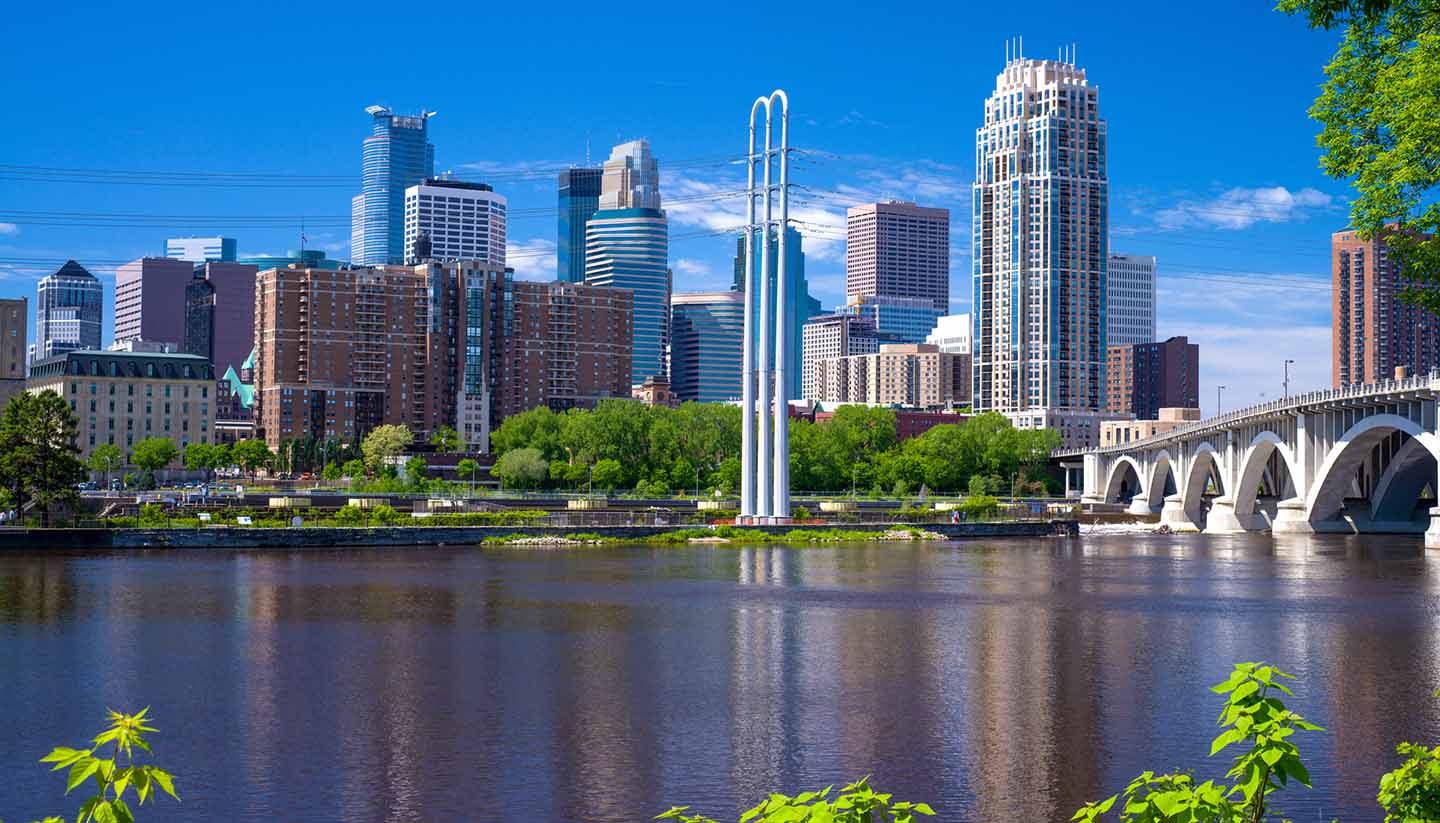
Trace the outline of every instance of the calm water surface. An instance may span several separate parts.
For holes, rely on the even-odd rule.
[[[154,707],[158,762],[175,772],[184,803],[148,807],[144,820],[269,821],[640,821],[673,803],[689,803],[725,820],[770,788],[812,788],[866,773],[902,797],[929,800],[946,821],[1064,821],[1081,801],[1114,792],[1143,767],[1195,766],[1204,777],[1224,773],[1225,763],[1205,758],[1219,704],[1205,687],[1224,678],[1231,661],[1264,658],[1302,676],[1297,708],[1332,731],[1301,741],[1317,788],[1288,792],[1282,807],[1298,822],[1379,820],[1374,787],[1398,739],[1440,737],[1440,585],[1440,553],[1422,553],[1415,538],[1322,538],[1276,543],[1267,538],[1145,536],[818,548],[636,548],[572,551],[428,549],[313,553],[156,552],[101,555],[0,555],[0,818],[26,820],[79,806],[36,760],[56,744],[76,745],[95,732],[106,708]]]

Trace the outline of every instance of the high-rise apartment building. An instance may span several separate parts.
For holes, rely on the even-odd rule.
[[[506,198],[495,193],[489,185],[445,179],[431,179],[406,189],[404,208],[404,259],[409,266],[427,260],[479,260],[501,268],[505,265],[507,229]]]
[[[1140,420],[1156,420],[1161,408],[1199,409],[1199,346],[1189,342],[1187,337],[1179,336],[1162,341],[1127,346],[1123,345],[1108,347],[1106,411],[1115,414],[1126,414]]]
[[[237,255],[237,244],[234,238],[218,237],[196,237],[172,238],[167,240],[164,257],[199,263],[210,261],[222,261],[235,262]]]
[[[847,214],[846,281],[847,302],[869,296],[922,299],[943,314],[949,307],[949,209],[922,207],[911,202],[891,201],[850,207]]]
[[[1099,113],[1097,89],[1074,63],[1018,57],[1007,62],[984,108],[984,124],[977,129],[972,240],[974,337],[972,342],[975,411],[1001,411],[1023,427],[1059,427],[1065,443],[1098,443],[1098,413],[1105,399],[1108,233],[1107,126]]]
[[[818,386],[816,370],[819,362],[825,359],[878,352],[881,341],[872,321],[855,315],[839,313],[815,317],[804,324],[802,336],[802,398],[808,400],[817,399]]]
[[[185,338],[185,311],[186,290],[194,275],[195,265],[189,261],[167,258],[145,257],[117,268],[114,325],[114,341],[123,341],[135,339],[171,343],[180,348]]]
[[[104,296],[103,286],[91,273],[74,260],[70,260],[55,272],[41,279],[37,287],[37,333],[31,362],[73,350],[99,350],[101,346],[101,330]]]
[[[958,405],[967,405],[971,403],[972,397],[971,315],[966,313],[942,316],[925,340],[926,343],[937,345],[942,352],[954,355],[952,362],[953,370],[952,382],[954,402]]]
[[[628,378],[632,386],[644,382],[645,377],[666,376],[666,354],[669,343],[669,308],[672,285],[668,259],[668,223],[660,202],[658,166],[647,141],[636,140],[616,146],[604,166],[599,208],[587,223],[586,276],[587,284],[630,290],[634,299],[632,363]]]
[[[14,396],[24,390],[26,376],[28,308],[28,298],[0,299],[0,410]]]
[[[1369,383],[1392,378],[1397,367],[1405,367],[1418,374],[1440,366],[1440,318],[1399,298],[1408,283],[1382,237],[1363,240],[1355,230],[1347,230],[1332,234],[1332,384],[1337,387]]]
[[[352,199],[351,260],[358,265],[381,265],[401,262],[404,256],[404,201],[406,189],[434,176],[434,147],[428,140],[428,120],[436,113],[426,111],[414,116],[395,115],[388,107],[370,106],[365,110],[372,118],[372,134],[364,140],[362,154],[362,192]]]
[[[799,399],[803,389],[803,327],[808,320],[822,314],[820,301],[810,295],[805,274],[805,260],[802,235],[792,227],[786,227],[786,316],[782,324],[786,334],[788,399]],[[737,238],[737,252],[733,262],[732,290],[743,297],[745,282],[744,250],[745,238]],[[771,236],[769,265],[772,276],[769,298],[771,307],[776,306],[776,280],[773,273],[778,272],[778,237]],[[761,270],[761,260],[757,248],[752,266],[757,276]],[[757,352],[759,331],[758,302],[755,328]],[[672,389],[679,383],[672,377]],[[774,352],[770,363],[772,369]],[[759,242],[758,233],[755,242]]]
[[[953,362],[957,355],[942,352],[933,344],[884,344],[874,353],[822,359],[816,363],[816,400],[832,403],[858,403],[901,406],[913,408],[940,408],[953,404]]]
[[[229,368],[239,369],[254,348],[254,298],[257,269],[255,265],[231,262],[209,262],[194,268],[193,275],[184,291],[184,322],[182,338],[179,342],[180,350],[207,358],[222,375]]]
[[[1106,278],[1107,346],[1154,343],[1156,334],[1156,257],[1111,253],[1108,257]]]
[[[557,279],[566,282],[584,282],[586,275],[586,227],[589,220],[599,208],[603,171],[599,168],[573,168],[560,172],[558,190],[557,263]]]
[[[681,401],[724,402],[740,398],[742,391],[742,354],[744,335],[743,321],[744,305],[742,292],[732,291],[677,293],[672,297],[671,367],[670,388]],[[794,360],[798,364],[802,361],[798,355]]]

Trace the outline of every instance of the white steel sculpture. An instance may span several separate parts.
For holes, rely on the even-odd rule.
[[[787,522],[790,516],[788,449],[788,423],[787,340],[785,319],[787,306],[786,231],[788,224],[788,98],[781,89],[756,99],[750,114],[747,159],[747,222],[745,233],[744,338],[742,360],[742,467],[740,520],[745,523]],[[764,108],[764,152],[756,153],[756,115]],[[772,123],[778,110],[781,140],[778,149],[772,147]],[[777,232],[776,271],[772,271],[770,247],[772,229]],[[754,269],[756,232],[760,234],[760,272],[757,280]],[[780,217],[774,221],[772,192],[778,190]],[[763,222],[756,223],[756,196],[763,200]],[[756,163],[763,163],[762,186],[756,191]],[[778,157],[779,183],[772,186],[772,166]]]

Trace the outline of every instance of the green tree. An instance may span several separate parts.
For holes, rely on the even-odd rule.
[[[341,469],[342,476],[348,477],[353,480],[363,478],[366,474],[366,470],[365,463],[359,459],[353,459],[344,463]]]
[[[619,461],[611,458],[607,458],[597,461],[590,472],[590,482],[593,487],[609,493],[615,489],[621,487],[624,481],[624,471]]]
[[[526,447],[511,450],[503,454],[492,469],[492,474],[500,478],[503,483],[512,488],[528,489],[541,486],[549,475],[549,466],[540,450],[532,447]]]
[[[185,448],[182,458],[183,464],[187,470],[206,472],[207,481],[209,471],[215,467],[216,461],[215,447],[205,443],[192,443]]]
[[[105,489],[109,489],[110,474],[114,469],[124,464],[124,455],[120,448],[114,444],[107,443],[96,445],[86,463],[91,470],[102,474]]]
[[[413,444],[413,435],[409,428],[403,425],[389,424],[376,427],[364,439],[361,447],[366,465],[373,471],[379,472],[390,458],[398,456]]]
[[[140,441],[135,444],[132,450],[131,460],[133,464],[144,472],[152,475],[156,472],[170,465],[176,458],[179,452],[173,441],[165,437],[151,437]]]
[[[424,458],[417,455],[408,459],[405,464],[406,476],[410,484],[418,488],[424,486],[428,477],[428,465]]]
[[[1351,205],[1351,222],[1367,239],[1383,234],[1394,257],[1417,286],[1407,290],[1405,297],[1432,312],[1440,312],[1440,257],[1440,109],[1440,3],[1436,0],[1280,0],[1278,9],[1293,15],[1304,15],[1312,28],[1345,28],[1342,42],[1326,69],[1326,80],[1309,113],[1322,125],[1317,141],[1322,151],[1321,168],[1334,178],[1353,181],[1357,194]]]
[[[332,483],[339,480],[343,474],[340,462],[327,462],[321,473],[322,479]]]
[[[476,478],[481,470],[480,464],[472,458],[464,458],[457,463],[456,470],[457,478],[469,481],[473,494],[473,490]]]
[[[68,768],[66,794],[92,780],[97,790],[81,806],[76,823],[98,822],[133,823],[135,817],[125,798],[133,794],[137,806],[141,806],[162,791],[179,801],[171,774],[151,764],[136,764],[134,754],[136,749],[152,752],[145,734],[156,732],[155,728],[149,726],[148,707],[133,715],[109,711],[109,726],[92,740],[89,748],[57,747],[40,761],[53,764],[52,772]],[[100,756],[108,746],[109,757]]]
[[[32,503],[41,510],[43,523],[48,524],[52,506],[59,504],[74,506],[79,502],[75,486],[85,479],[85,468],[77,456],[77,421],[67,402],[53,391],[47,390],[36,394],[24,392],[12,398],[0,415],[0,483],[11,507],[21,514]]]
[[[443,426],[430,435],[429,443],[440,452],[454,452],[459,450],[461,442],[459,434],[453,427]]]
[[[1399,767],[1381,777],[1377,800],[1386,812],[1385,823],[1433,823],[1440,820],[1440,746],[1431,748],[1411,743],[1400,743],[1396,750],[1405,760]]]
[[[237,441],[230,449],[232,460],[246,472],[252,476],[261,469],[270,466],[275,456],[264,441],[255,439]]]

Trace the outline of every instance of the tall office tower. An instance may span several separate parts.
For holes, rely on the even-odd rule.
[[[180,350],[205,357],[211,361],[219,373],[224,374],[227,369],[239,369],[254,348],[254,295],[258,266],[232,262],[209,262],[194,268],[193,276],[184,290],[184,322]]]
[[[114,325],[114,340],[118,342],[135,339],[171,343],[180,348],[185,338],[185,307],[186,289],[194,275],[194,264],[187,261],[167,258],[145,257],[117,268]]]
[[[1108,351],[1106,412],[1129,415],[1139,420],[1158,420],[1161,408],[1199,409],[1199,346],[1188,342],[1188,337],[1178,336],[1163,341],[1132,345],[1109,346]]]
[[[566,282],[583,282],[585,278],[586,254],[586,223],[599,208],[603,171],[599,168],[573,168],[559,173],[558,200],[557,254],[557,279]]]
[[[1104,401],[1107,322],[1108,188],[1106,165],[1106,122],[1099,117],[1097,90],[1074,63],[1018,57],[1008,61],[985,105],[984,124],[976,133],[976,181],[973,187],[973,382],[975,410],[1004,412],[1021,428],[1059,428],[1065,444],[1098,443],[1098,412]]]
[[[74,260],[70,260],[54,273],[40,280],[37,289],[37,321],[36,342],[31,362],[73,350],[99,350],[101,346],[101,330],[104,290],[100,281]]]
[[[198,263],[213,261],[235,262],[237,255],[237,244],[234,238],[218,237],[192,237],[167,239],[164,257]]]
[[[792,227],[786,227],[786,242],[787,308],[783,327],[787,333],[786,348],[790,361],[787,365],[787,375],[790,385],[787,395],[791,400],[800,398],[803,388],[803,327],[808,320],[822,314],[821,302],[810,295],[805,274],[805,260],[802,235]],[[744,238],[740,236],[737,240],[737,252],[733,262],[732,290],[742,295],[745,287]],[[771,273],[777,272],[778,237],[772,235],[769,264]],[[770,306],[776,306],[776,285],[773,278],[770,290]],[[762,269],[757,248],[752,269],[758,273]],[[755,329],[758,350],[758,320]],[[678,385],[672,376],[672,389]]]
[[[952,378],[953,402],[962,405],[970,404],[972,397],[971,314],[966,313],[940,317],[935,327],[926,338],[925,343],[937,345],[940,351],[954,355],[951,363],[953,371]]]
[[[631,359],[633,298],[629,291],[579,283],[515,281],[511,271],[469,261],[443,264],[447,269],[459,271],[462,362],[456,367],[463,379],[455,408],[456,428],[470,447],[486,452],[489,434],[505,417],[542,405],[559,412],[571,408],[592,408],[602,399],[630,396],[628,370]]]
[[[480,260],[502,268],[505,264],[507,198],[494,193],[490,185],[442,179],[430,179],[406,189],[404,209],[404,260],[410,265],[430,260]],[[429,247],[427,255],[419,254],[426,240]]]
[[[423,381],[429,357],[427,334],[430,326],[428,282],[423,272],[403,267],[337,269],[272,269],[258,272],[255,289],[255,320],[254,399],[256,424],[272,450],[285,440],[307,437],[355,442],[380,424],[405,424],[422,437],[427,432],[426,399],[418,385]]]
[[[422,110],[417,116],[398,116],[385,106],[369,106],[365,111],[373,117],[372,135],[364,140],[362,156],[362,192],[352,199],[351,260],[357,265],[381,265],[401,262],[404,255],[404,201],[406,189],[434,176],[434,146],[428,141],[427,122],[436,113]]]
[[[1405,367],[1418,374],[1440,366],[1440,320],[1428,312],[1400,300],[1400,294],[1409,283],[1381,237],[1366,241],[1351,229],[1332,234],[1332,382],[1335,387],[1370,383],[1393,378],[1397,367]]]
[[[1156,257],[1111,253],[1108,257],[1106,299],[1107,321],[1107,346],[1154,343],[1156,332]]]
[[[872,322],[865,318],[850,314],[838,313],[813,318],[804,324],[802,335],[802,364],[803,374],[801,398],[809,400],[817,399],[816,367],[819,362],[824,359],[877,352],[881,341]]]
[[[28,298],[0,299],[0,410],[14,396],[25,389],[27,346]]]
[[[634,296],[632,364],[628,378],[632,386],[650,377],[666,375],[666,352],[668,347],[671,274],[668,264],[668,223],[661,206],[657,163],[646,140],[638,140],[617,145],[604,165],[599,208],[587,223],[586,262],[586,282],[591,285],[628,289]]]
[[[676,293],[672,299],[671,363],[670,388],[681,401],[726,402],[741,397],[742,383],[741,357],[744,337],[743,292],[731,290],[723,292],[702,292]],[[797,370],[802,359],[796,356]]]

